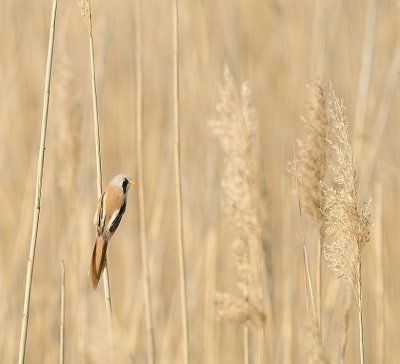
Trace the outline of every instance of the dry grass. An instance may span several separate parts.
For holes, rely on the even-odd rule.
[[[327,150],[326,139],[329,135],[330,127],[328,116],[325,93],[324,87],[320,83],[316,82],[311,86],[312,98],[310,105],[310,114],[308,118],[303,118],[307,135],[304,140],[299,141],[298,156],[298,177],[301,202],[305,215],[311,219],[317,229],[318,235],[316,273],[316,304],[318,327],[321,328],[321,316],[322,312],[321,297],[321,274],[322,248],[324,241],[324,220],[322,212],[323,202],[323,190],[320,182],[324,180],[326,176],[328,156]]]
[[[359,291],[359,247],[365,244],[365,221],[361,201],[374,195],[371,242],[362,254],[364,358],[366,363],[395,362],[400,355],[398,317],[399,313],[398,265],[400,224],[397,203],[400,196],[399,101],[398,74],[400,54],[397,28],[400,14],[396,2],[278,1],[230,1],[179,2],[179,102],[183,232],[185,240],[187,311],[189,326],[188,348],[191,363],[229,363],[258,362],[262,346],[264,363],[303,363],[309,360],[354,363],[359,361],[358,297],[352,306],[344,295],[344,285],[318,256],[318,249],[321,189],[320,180],[350,199],[331,198],[324,214],[349,231],[347,243],[332,231],[324,238],[327,255],[338,256],[341,263],[336,265]],[[87,27],[75,2],[59,1],[40,214],[31,294],[25,363],[57,363],[60,353],[60,259],[65,263],[65,312],[64,363],[109,363],[107,327],[103,294],[91,290],[87,281],[87,266],[95,234],[91,222],[97,201],[91,82]],[[25,278],[34,201],[38,147],[51,3],[16,0],[0,2],[0,39],[2,46],[0,61],[0,165],[2,169],[0,192],[2,251],[0,258],[0,363],[17,363]],[[157,363],[182,363],[184,342],[181,314],[174,161],[173,2],[142,1],[142,91],[143,109],[142,140],[143,194],[154,339]],[[124,0],[109,1],[91,1],[97,96],[103,180],[123,171],[138,179],[136,112],[136,2]],[[123,220],[109,248],[108,261],[112,289],[115,350],[115,363],[147,363],[149,356],[140,237],[140,216],[136,195],[132,194]],[[348,170],[340,167],[336,151],[306,128],[299,117],[305,111],[306,85],[317,76],[327,84],[330,80],[347,107],[349,140],[356,159],[344,159]],[[293,159],[292,133],[311,149],[328,147],[310,165],[309,181],[316,220],[304,218],[304,232],[310,265],[310,280],[316,291],[321,260],[320,303],[315,292],[315,302],[321,318],[320,327],[314,316],[309,314],[303,258],[303,243],[297,196],[290,192],[295,186],[286,173],[287,162]],[[336,108],[317,88],[306,121],[318,120],[319,110]],[[297,148],[301,200],[305,217],[309,217],[300,158],[301,148]],[[323,167],[325,152],[331,164],[345,173],[346,185],[334,181],[331,167]],[[216,137],[207,122],[211,117],[221,122],[221,136]],[[219,95],[220,83],[227,91],[222,112],[215,112],[215,105],[223,101]],[[349,223],[338,221],[343,211],[351,210]],[[223,74],[223,64],[229,64],[231,82]],[[215,320],[220,312],[233,323]],[[249,83],[243,95],[240,86],[244,79]],[[327,138],[337,143],[334,129]],[[261,321],[262,333],[251,323]],[[223,292],[215,306],[215,291]],[[379,182],[382,193],[371,190]],[[347,155],[349,148],[342,145],[340,150]]]
[[[349,132],[349,128],[343,100],[338,99],[331,86],[329,98],[329,116],[332,120],[334,140],[326,140],[332,148],[335,155],[334,162],[329,165],[333,176],[333,187],[326,182],[321,182],[323,189],[323,198],[324,204],[322,208],[325,221],[325,228],[329,240],[324,246],[324,254],[329,266],[338,277],[349,281],[353,289],[358,303],[359,317],[360,352],[360,363],[364,362],[363,328],[362,315],[362,288],[361,267],[363,250],[370,239],[370,228],[371,222],[370,201],[366,201],[359,205],[356,178],[356,172],[353,160],[353,154]]]
[[[210,122],[210,126],[220,142],[224,155],[224,168],[222,174],[221,186],[224,192],[223,209],[229,220],[234,233],[232,248],[234,254],[237,277],[237,285],[241,294],[240,298],[227,294],[217,293],[216,300],[219,318],[230,319],[244,324],[244,348],[245,353],[249,351],[248,325],[251,324],[258,329],[259,336],[264,330],[265,312],[264,285],[265,279],[263,266],[264,256],[262,249],[260,217],[257,202],[260,194],[257,188],[256,180],[257,172],[255,168],[253,158],[255,146],[254,140],[257,130],[253,107],[251,106],[249,85],[244,83],[239,93],[227,66],[224,70],[224,81],[220,93],[220,101],[217,106],[217,117]],[[256,348],[260,358],[262,358],[263,346]],[[249,363],[248,355],[244,356],[244,362]]]

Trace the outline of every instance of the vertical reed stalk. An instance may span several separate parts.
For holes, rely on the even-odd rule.
[[[206,243],[206,263],[204,267],[206,276],[205,283],[204,317],[203,326],[203,335],[204,341],[203,354],[204,352],[203,361],[209,364],[214,364],[215,360],[215,343],[214,316],[215,314],[213,300],[215,292],[216,269],[217,249],[217,233],[214,226],[212,226],[207,234]],[[214,216],[215,220],[216,221],[218,217]],[[213,210],[217,212],[217,209]]]
[[[362,305],[362,291],[361,270],[361,259],[359,259],[358,264],[359,283],[358,296],[358,307],[359,327],[359,342],[360,360],[360,364],[364,364],[364,347],[363,330],[363,326]]]
[[[248,323],[245,323],[243,329],[243,356],[244,354],[243,363],[245,364],[249,364],[249,327]]]
[[[339,364],[345,364],[345,358],[347,342],[349,328],[349,324],[350,310],[352,302],[352,293],[350,284],[345,284],[344,289],[344,295],[342,308],[341,329],[340,349],[340,353]]]
[[[26,282],[22,323],[20,338],[19,356],[18,363],[20,364],[24,363],[25,357],[27,333],[28,328],[29,312],[30,299],[33,273],[34,262],[40,214],[40,205],[42,184],[44,161],[45,148],[47,125],[49,104],[50,92],[50,87],[53,53],[57,4],[57,0],[53,0],[49,37],[46,71],[42,113],[41,132],[39,153],[38,157],[37,176],[35,199],[33,214],[32,231],[31,236],[29,256],[27,266]]]
[[[320,332],[322,332],[321,329],[322,323],[321,325],[322,319],[322,298],[321,300],[322,293],[321,289],[322,271],[322,248],[321,233],[318,238],[317,255],[317,269],[316,290],[316,302],[318,322]]]
[[[91,11],[90,0],[87,0],[86,4],[87,8],[87,22],[89,37],[90,60],[91,70],[92,97],[94,125],[94,131],[96,154],[97,185],[97,191],[98,199],[100,199],[102,195],[102,176],[101,157],[100,136],[98,116],[96,83],[94,53],[94,45],[92,31]],[[111,347],[113,347],[113,331],[112,308],[109,277],[108,270],[107,260],[106,258],[103,274],[104,291],[108,325],[108,334]]]
[[[303,140],[299,140],[299,146],[298,159],[299,157],[298,174],[299,189],[302,192],[301,199],[304,215],[311,219],[318,231],[318,235],[316,257],[316,301],[317,319],[320,332],[321,330],[322,303],[321,301],[322,289],[321,285],[322,277],[321,265],[322,257],[322,249],[324,242],[324,225],[321,210],[323,199],[322,188],[318,181],[324,180],[327,167],[327,146],[325,141],[329,133],[330,124],[327,113],[327,108],[325,92],[325,88],[319,81],[315,81],[310,88],[312,98],[309,107],[309,111],[310,115],[306,118],[302,118],[304,125],[307,129],[307,134]]]
[[[376,29],[377,7],[376,0],[368,0],[367,2],[365,30],[365,34],[359,80],[355,115],[353,131],[354,139],[354,145],[353,149],[355,158],[358,160],[361,154],[363,143],[363,136],[365,127],[366,115],[368,103],[368,98],[372,73],[374,55],[375,39]]]
[[[362,318],[362,288],[361,267],[362,253],[370,238],[371,215],[370,210],[370,201],[365,201],[361,204],[358,203],[358,192],[356,184],[356,174],[354,166],[352,147],[348,127],[348,123],[343,100],[339,100],[331,87],[329,114],[333,124],[334,141],[328,140],[335,154],[336,164],[329,164],[333,174],[334,187],[322,182],[324,190],[324,200],[323,215],[325,219],[326,230],[331,239],[325,246],[324,254],[330,268],[339,278],[346,279],[351,283],[358,303],[359,318],[360,363],[364,363],[363,325]]]
[[[395,96],[397,89],[397,80],[396,76],[399,68],[400,60],[400,36],[398,36],[396,42],[395,48],[393,53],[388,71],[387,71],[380,102],[379,103],[379,108],[374,125],[370,134],[372,139],[368,142],[368,148],[365,148],[365,153],[364,160],[365,170],[361,170],[359,181],[360,181],[360,196],[364,196],[370,187],[370,183],[375,167],[380,146],[381,145],[384,133],[389,120],[389,115]]]
[[[150,288],[150,279],[147,245],[145,210],[144,196],[143,165],[142,140],[143,110],[143,103],[142,64],[142,15],[141,0],[136,0],[136,114],[137,136],[137,141],[136,145],[137,149],[137,162],[138,194],[139,210],[140,232],[141,254],[143,277],[143,285],[145,304],[147,332],[148,348],[148,359],[150,364],[155,363],[154,331],[152,317],[152,310]]]
[[[377,319],[376,328],[377,326],[376,339],[377,363],[384,363],[384,291],[384,275],[382,235],[382,184],[378,181],[375,185],[375,193],[374,191],[375,199],[375,236],[376,258],[377,265],[376,270],[377,274],[376,289],[376,295],[377,299],[376,312]]]
[[[293,342],[292,326],[293,316],[292,318],[293,302],[293,245],[290,240],[290,229],[292,225],[292,217],[288,194],[288,186],[287,178],[284,178],[282,186],[282,195],[281,199],[282,207],[282,228],[283,256],[283,266],[287,266],[282,300],[283,302],[282,324],[283,348],[282,364],[289,364],[293,362],[292,352]]]
[[[294,156],[294,168],[296,183],[296,190],[298,198],[298,207],[300,216],[302,233],[303,247],[303,257],[305,269],[306,284],[310,302],[313,315],[316,320],[318,320],[318,317],[316,308],[314,298],[312,283],[309,262],[307,249],[305,239],[305,235],[303,217],[300,195],[297,168],[297,161],[296,150],[294,141],[294,137],[292,134],[292,145]]]
[[[174,149],[175,171],[176,198],[178,223],[177,225],[178,235],[180,279],[180,294],[183,337],[183,345],[184,357],[183,361],[185,364],[189,363],[189,339],[186,294],[186,279],[185,256],[185,251],[183,229],[181,178],[180,145],[180,130],[179,107],[179,0],[174,0],[173,19],[173,49],[174,55],[173,59],[174,83],[174,120],[175,132]]]
[[[65,267],[64,262],[65,261],[61,260],[61,302],[60,323],[60,345],[59,360],[60,364],[64,364],[64,336],[65,328],[64,324],[65,318]]]

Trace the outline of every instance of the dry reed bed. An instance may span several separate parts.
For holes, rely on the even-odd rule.
[[[374,24],[373,5],[327,2],[315,8],[315,2],[270,3],[229,1],[225,3],[180,4],[180,93],[182,201],[187,264],[188,316],[190,323],[191,362],[243,362],[243,326],[214,321],[214,287],[244,300],[235,273],[236,260],[230,251],[237,234],[224,210],[218,207],[225,190],[220,185],[225,163],[206,121],[214,115],[223,63],[227,61],[236,84],[249,79],[258,127],[256,144],[262,156],[254,163],[258,208],[269,207],[258,214],[267,281],[264,285],[266,310],[264,353],[272,362],[305,362],[310,352],[304,342],[313,337],[317,360],[357,362],[359,358],[357,304],[350,304],[349,297],[325,263],[321,262],[321,328],[308,318],[297,200],[289,192],[293,184],[285,172],[286,161],[293,158],[291,129],[297,137],[305,132],[298,116],[303,113],[304,85],[314,76],[312,55],[322,55],[321,79],[331,79],[348,108],[349,127],[353,127],[357,106],[364,134],[352,136],[364,140],[360,154],[353,162],[353,169],[361,172],[357,181],[359,200],[374,194],[374,232],[371,245],[363,254],[363,288],[365,361],[379,362],[398,356],[398,325],[388,317],[398,313],[397,267],[396,258],[400,253],[395,241],[399,229],[396,202],[399,196],[398,149],[396,141],[398,105],[395,71],[398,64],[398,43],[394,37],[398,14],[393,4],[380,3]],[[42,208],[32,292],[27,355],[31,362],[51,363],[59,359],[60,291],[59,259],[65,260],[65,362],[105,362],[104,346],[107,342],[103,297],[88,290],[86,279],[87,261],[93,239],[91,221],[96,199],[93,143],[88,142],[92,133],[89,64],[81,56],[87,53],[86,29],[75,4],[60,2],[54,61],[65,69],[55,69],[49,115],[54,122],[49,125],[42,199]],[[0,288],[6,304],[0,305],[0,362],[16,362],[22,301],[23,285],[33,197],[40,112],[49,5],[16,2],[1,4],[0,36],[5,54],[0,61],[0,93],[2,100],[0,131],[0,164],[6,172],[0,181],[0,203],[5,213],[0,222],[3,244],[0,260]],[[143,140],[144,192],[155,343],[160,362],[173,362],[181,358],[182,340],[176,248],[176,228],[173,165],[171,43],[171,24],[171,4],[151,1],[143,3]],[[136,15],[134,4],[123,0],[115,3],[93,3],[93,24],[104,179],[121,170],[135,174],[136,163],[135,124],[135,47],[126,43],[137,36],[132,21]],[[144,361],[148,354],[139,240],[139,214],[131,203],[109,255],[117,362]],[[305,220],[305,234],[315,289],[318,278],[318,229]],[[367,95],[357,104],[359,75],[362,53],[373,57]],[[250,328],[250,353],[257,353],[257,333]],[[376,41],[373,48],[364,34],[374,28]],[[382,185],[382,194],[370,192],[377,179]],[[320,35],[310,42],[301,36],[303,32]],[[336,154],[329,146],[328,157],[334,162]],[[250,356],[250,362],[257,361],[257,355]],[[27,20],[21,30],[21,17]]]

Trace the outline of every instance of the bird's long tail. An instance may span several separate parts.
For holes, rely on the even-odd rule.
[[[89,271],[88,275],[91,286],[95,289],[97,288],[100,277],[105,265],[106,259],[106,254],[108,242],[102,236],[98,236],[93,250],[92,257],[90,262]]]

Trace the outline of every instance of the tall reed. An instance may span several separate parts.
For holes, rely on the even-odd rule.
[[[224,68],[224,81],[220,91],[220,101],[217,105],[217,117],[210,121],[210,126],[219,141],[224,154],[224,167],[221,184],[224,194],[223,199],[224,211],[230,222],[236,238],[232,244],[235,259],[237,275],[237,284],[241,293],[240,297],[231,294],[217,292],[216,297],[217,313],[219,318],[240,322],[243,326],[243,349],[244,355],[243,362],[248,363],[250,359],[251,347],[249,340],[249,327],[253,326],[257,330],[258,344],[257,352],[259,362],[263,361],[264,342],[263,338],[266,316],[264,292],[266,278],[263,265],[264,257],[261,239],[262,231],[258,206],[259,194],[256,183],[256,171],[253,158],[254,146],[254,138],[257,132],[256,120],[250,100],[250,88],[246,82],[239,92],[228,69]]]
[[[339,350],[340,356],[339,360],[340,364],[345,364],[345,356],[347,345],[349,326],[350,311],[352,303],[352,295],[351,288],[347,283],[344,287],[344,293],[343,304],[341,308],[342,312],[341,313],[340,342]]]
[[[323,195],[323,191],[320,182],[325,179],[327,168],[327,146],[325,140],[328,136],[330,126],[328,118],[326,100],[324,87],[317,81],[311,85],[312,100],[309,105],[310,110],[308,118],[302,118],[307,131],[307,133],[304,139],[299,141],[298,154],[298,181],[301,192],[301,203],[303,207],[305,215],[311,219],[317,229],[318,235],[317,253],[316,298],[316,305],[318,325],[321,328],[322,305],[321,300],[321,272],[322,250],[324,239],[324,220],[322,215]]]
[[[295,145],[293,137],[293,148],[294,160],[293,164],[296,183],[296,190],[298,198],[298,208],[300,217],[301,225],[301,231],[303,247],[303,259],[305,271],[306,288],[306,292],[308,300],[309,300],[308,305],[311,305],[311,309],[313,314],[313,320],[318,322],[318,317],[317,310],[315,302],[314,293],[311,276],[311,272],[310,267],[308,253],[305,237],[304,221],[303,216],[303,210],[301,202],[301,197],[299,185],[298,171],[297,166],[297,158]]]
[[[33,213],[32,231],[31,236],[29,256],[27,266],[26,282],[23,313],[20,339],[19,356],[18,363],[20,364],[24,363],[25,359],[26,344],[29,316],[30,299],[34,264],[35,253],[37,238],[39,224],[42,183],[44,164],[45,147],[48,116],[50,92],[50,87],[52,66],[55,29],[57,6],[57,0],[53,0],[49,37],[46,70],[45,83],[43,101],[40,143],[38,159],[37,174],[35,201]]]
[[[365,2],[366,4],[366,12],[365,31],[359,78],[358,83],[357,99],[356,103],[353,129],[354,143],[353,149],[355,158],[359,160],[363,146],[366,121],[366,117],[368,105],[368,100],[373,69],[376,32],[377,12],[377,0],[369,0]]]
[[[385,302],[384,295],[385,293],[383,248],[383,212],[382,189],[382,182],[376,181],[374,189],[375,211],[374,236],[376,263],[376,294],[377,298],[376,313],[377,320],[376,325],[376,349],[377,353],[376,357],[377,363],[384,363],[385,356],[384,355],[385,332],[384,317],[384,312]]]
[[[189,341],[189,333],[187,307],[186,278],[185,248],[183,228],[182,201],[181,172],[180,147],[180,124],[179,101],[179,0],[174,0],[173,5],[173,66],[174,94],[174,150],[175,172],[175,185],[176,197],[177,219],[178,241],[179,258],[180,280],[180,295],[182,322],[183,346],[184,357],[183,360],[186,364],[190,362]]]
[[[94,58],[94,44],[93,39],[90,0],[78,0],[78,5],[81,11],[81,13],[87,25],[89,40],[90,63],[91,67],[91,76],[92,96],[94,131],[96,156],[97,184],[97,191],[98,199],[100,199],[102,195],[102,177],[101,154],[100,136],[98,116],[97,96],[96,85],[95,63]],[[113,345],[113,336],[112,307],[110,287],[108,270],[107,259],[105,261],[105,266],[103,272],[103,280],[105,301],[107,314],[108,328],[108,333],[111,348]]]
[[[59,363],[62,364],[64,363],[64,344],[65,324],[64,326],[65,318],[65,267],[64,262],[65,261],[61,260],[61,283],[60,296],[61,300],[60,319],[60,346],[59,359]]]
[[[364,364],[364,346],[363,325],[361,263],[363,250],[370,239],[370,227],[371,223],[370,200],[358,205],[358,194],[356,180],[356,173],[353,161],[353,155],[347,118],[343,100],[339,100],[331,87],[329,95],[329,116],[333,124],[334,140],[327,140],[335,155],[335,163],[331,163],[329,166],[333,176],[333,186],[326,182],[322,182],[324,198],[323,214],[325,220],[326,232],[329,237],[329,242],[324,245],[324,254],[329,266],[338,277],[345,279],[351,284],[358,303],[359,335],[360,363]]]
[[[136,134],[137,138],[136,143],[137,152],[136,154],[137,168],[139,213],[140,231],[141,258],[143,273],[143,290],[145,301],[146,321],[148,345],[148,360],[150,364],[155,363],[155,356],[154,333],[152,316],[151,293],[150,277],[147,245],[146,222],[145,214],[144,191],[143,164],[142,140],[143,118],[143,101],[142,66],[143,62],[142,55],[142,7],[141,0],[136,0]]]

